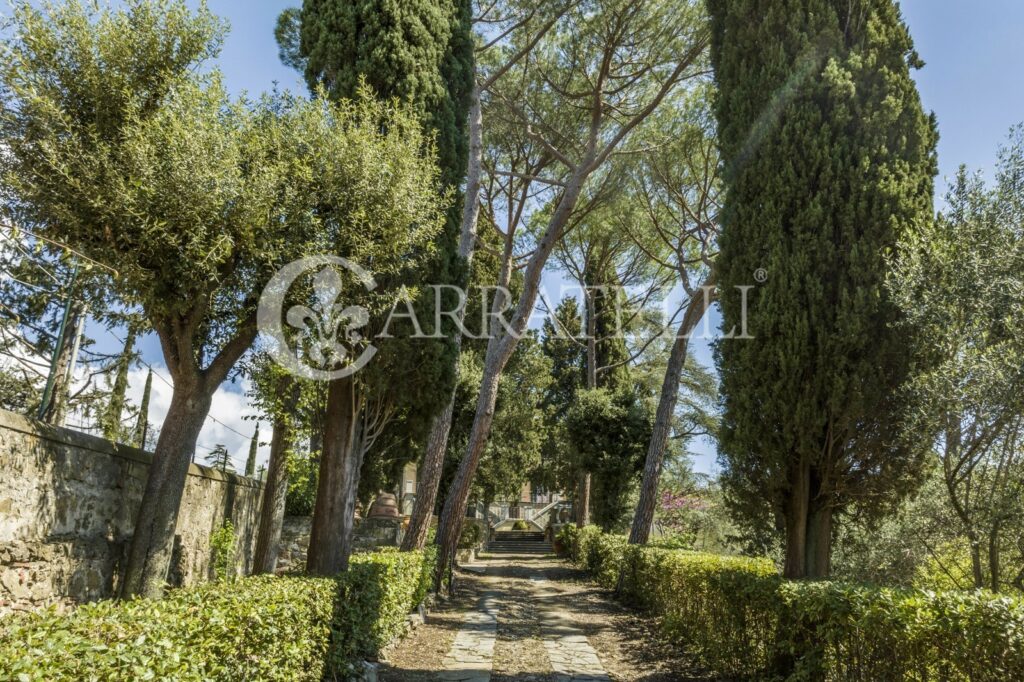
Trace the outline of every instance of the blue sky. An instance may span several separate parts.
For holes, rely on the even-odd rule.
[[[1024,120],[1024,40],[1024,2],[1013,0],[903,0],[902,7],[918,49],[927,66],[915,75],[926,107],[938,115],[941,137],[939,149],[941,173],[936,192],[941,196],[945,190],[944,178],[952,175],[961,163],[986,171],[992,168],[998,147],[1014,124]],[[231,26],[219,64],[231,92],[257,94],[278,84],[279,88],[302,92],[306,90],[297,73],[280,64],[272,32],[279,11],[298,2],[266,0],[209,0],[210,9],[230,22]],[[231,428],[209,421],[200,440],[205,446],[224,441],[239,461],[244,456],[245,440],[232,430],[250,433],[253,425],[239,420],[248,411],[238,386],[229,387],[215,404],[214,415]],[[696,448],[695,468],[704,472],[714,472],[713,446],[706,442]],[[143,345],[144,358],[155,365],[163,365],[157,342],[150,336]],[[696,356],[706,364],[712,363],[707,342],[696,342]],[[158,404],[152,415],[155,421],[160,417]]]

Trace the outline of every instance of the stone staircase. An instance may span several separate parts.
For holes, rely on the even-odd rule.
[[[546,540],[544,532],[535,531],[497,531],[487,546],[487,552],[497,554],[524,554],[528,555],[553,553],[553,549],[550,542]]]

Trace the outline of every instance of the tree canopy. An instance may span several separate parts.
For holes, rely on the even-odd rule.
[[[895,438],[905,405],[897,393],[910,371],[913,339],[893,326],[901,315],[885,288],[889,253],[931,219],[936,137],[935,122],[924,111],[910,72],[922,65],[896,3],[890,0],[788,0],[767,5],[749,0],[711,0],[712,58],[718,92],[715,106],[726,187],[718,263],[724,331],[746,329],[753,338],[722,339],[716,349],[725,407],[720,445],[726,490],[736,513],[755,523],[779,524],[787,536],[786,574],[791,577],[828,575],[833,517],[854,509],[867,514],[881,513],[918,483],[927,443],[911,443]]]

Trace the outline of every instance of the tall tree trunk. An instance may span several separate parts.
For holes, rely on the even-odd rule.
[[[789,579],[800,579],[806,576],[806,545],[810,498],[810,466],[802,462],[795,465],[791,473],[790,492],[785,511],[785,526],[786,536],[784,576]]]
[[[586,385],[589,390],[597,389],[597,334],[596,315],[594,295],[589,283],[583,282],[585,309],[586,333]],[[592,475],[589,471],[581,470],[578,477],[578,484],[576,518],[576,527],[583,528],[590,524],[590,513],[592,482]]]
[[[791,474],[791,490],[785,513],[786,539],[784,575],[787,579],[826,578],[830,575],[830,561],[832,541],[832,525],[834,510],[821,488],[821,484],[813,467],[805,463],[795,465]]]
[[[706,287],[714,285],[710,277],[702,287],[702,295],[693,297],[687,307],[674,341],[664,379],[646,459],[640,495],[629,538],[630,544],[647,544],[653,523],[658,489],[673,418],[678,399],[681,376],[687,358],[690,334],[703,317],[711,303],[712,297]]]
[[[455,396],[454,391],[444,410],[434,418],[422,464],[417,472],[418,476],[417,494],[410,519],[410,526],[403,539],[401,551],[412,551],[424,548],[437,499],[454,408]],[[457,345],[461,346],[461,342],[457,340]]]
[[[73,375],[75,360],[79,347],[78,340],[83,330],[86,307],[84,303],[76,302],[73,306],[63,331],[62,337],[59,341],[59,352],[53,372],[53,381],[48,401],[41,412],[41,421],[56,426],[63,426],[66,420],[70,390],[74,379]]]
[[[993,526],[989,535],[988,542],[988,554],[989,576],[990,589],[997,594],[1000,590],[1001,566],[1000,557],[1000,548],[999,543],[1000,537],[1001,523],[997,521]]]
[[[480,458],[486,446],[493,420],[501,368],[496,362],[497,358],[488,358],[479,395],[473,424],[466,452],[447,495],[440,520],[437,538],[440,549],[434,589],[441,591],[444,576],[452,571],[455,551],[462,528],[474,474]]]
[[[363,451],[359,444],[360,408],[356,382],[353,377],[345,377],[329,382],[323,449],[320,464],[318,485],[307,558],[307,570],[310,574],[329,576],[346,571],[351,550],[351,536],[354,523],[355,496]]]
[[[591,172],[593,157],[589,157],[568,183],[542,237],[530,258],[523,273],[522,290],[511,320],[512,334],[501,333],[497,322],[493,318],[481,385],[467,447],[445,502],[438,535],[439,554],[434,586],[440,591],[444,575],[451,571],[473,481],[479,461],[489,437],[501,374],[515,349],[520,335],[524,333],[537,299],[544,266],[558,241],[583,189],[583,185]],[[506,287],[510,279],[512,264],[511,244],[507,243],[499,282]],[[497,295],[492,311],[501,309]]]
[[[457,387],[453,387],[449,401],[445,409],[433,419],[422,466],[418,473],[418,488],[408,531],[403,539],[402,551],[421,549],[425,546],[431,519],[436,503],[454,408]],[[482,115],[480,86],[476,85],[471,92],[469,114],[469,149],[466,187],[458,255],[469,265],[471,261],[475,245],[480,203],[479,198],[482,167]],[[462,341],[461,331],[456,329],[455,343],[456,359],[461,351]],[[465,306],[461,306],[457,314],[460,324],[464,318]]]
[[[812,510],[809,515],[808,522],[805,561],[806,559],[805,577],[813,579],[827,579],[830,574],[830,563],[832,540],[833,509],[826,503],[819,506],[812,502]]]
[[[288,418],[278,416],[274,422],[268,466],[261,506],[254,557],[254,574],[275,573],[282,529],[288,484],[288,455],[293,445],[293,437]]]
[[[582,471],[579,474],[576,501],[577,501],[576,520],[577,527],[582,528],[590,525],[590,506],[592,482],[592,476],[590,472]]]
[[[980,589],[984,588],[985,584],[982,563],[980,542],[975,538],[969,538],[970,544],[970,551],[972,566],[972,577],[975,588]]]
[[[169,409],[162,426],[154,453],[133,536],[121,594],[125,598],[133,596],[157,597],[161,595],[166,582],[171,562],[177,518],[189,468],[199,435],[209,411],[213,393],[198,375],[186,379],[179,375],[176,379]]]
[[[588,389],[597,389],[597,375],[598,371],[597,344],[596,303],[594,299],[594,293],[591,288],[591,284],[583,282],[584,291],[586,326],[586,384]]]

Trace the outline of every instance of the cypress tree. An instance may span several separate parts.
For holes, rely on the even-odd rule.
[[[437,133],[439,162],[448,184],[457,184],[465,172],[467,145],[465,132],[468,98],[472,85],[471,2],[461,0],[304,0],[300,16],[299,52],[306,82],[313,88],[323,85],[332,97],[353,99],[363,79],[380,97],[397,98],[412,105],[426,126]]]
[[[259,425],[257,424],[251,441],[245,466],[245,476],[252,478],[255,474],[256,468],[256,460],[259,442]]]
[[[936,123],[924,113],[910,70],[923,66],[894,0],[708,0],[712,24],[712,59],[719,91],[716,108],[726,188],[719,266],[724,331],[743,330],[744,286],[748,291],[746,327],[753,339],[722,339],[715,348],[725,409],[720,445],[724,486],[732,508],[762,530],[774,519],[786,542],[785,574],[789,577],[828,576],[834,517],[847,511],[877,516],[916,483],[924,455],[920,447],[896,439],[901,407],[897,389],[908,375],[911,340],[892,328],[899,315],[884,287],[889,252],[932,217]]]
[[[631,384],[628,362],[630,355],[624,337],[624,330],[618,328],[626,321],[621,308],[621,303],[618,299],[621,295],[619,279],[613,267],[607,265],[603,267],[589,267],[584,272],[584,278],[591,291],[594,320],[594,361],[595,367],[591,370],[594,374],[595,388],[606,388],[612,391],[621,389]]]
[[[116,443],[121,437],[122,430],[121,419],[124,406],[128,382],[128,375],[133,355],[136,333],[135,325],[129,325],[128,331],[123,350],[117,361],[115,378],[109,400],[101,420],[104,438]]]
[[[552,364],[552,380],[547,389],[543,404],[547,426],[547,431],[541,452],[542,461],[536,482],[546,489],[553,491],[570,491],[574,496],[578,493],[579,473],[576,463],[567,450],[564,437],[559,427],[585,384],[585,372],[586,354],[581,340],[583,335],[583,322],[576,299],[566,296],[560,302],[552,314],[544,320],[540,336],[542,351]]]
[[[625,439],[632,437],[643,438],[644,429],[631,429],[630,424],[635,421],[639,402],[628,363],[630,356],[621,327],[626,321],[620,307],[621,285],[613,264],[597,258],[600,265],[589,263],[583,274],[590,291],[593,325],[588,325],[588,332],[593,334],[593,367],[587,370],[594,384],[590,389],[606,389],[610,402],[607,413],[592,412],[600,421],[615,420],[610,429]],[[621,439],[613,448],[580,448],[590,454],[582,458],[583,473],[578,484],[577,524],[583,526],[593,520],[608,532],[615,527],[626,512],[626,499],[643,463],[632,443]]]
[[[354,98],[362,81],[383,98],[396,98],[412,106],[425,126],[436,134],[437,154],[444,184],[456,188],[465,176],[468,148],[466,129],[470,93],[473,85],[472,3],[468,0],[305,0],[299,18],[298,58],[288,63],[304,67],[304,76],[311,89],[323,86],[333,98]],[[462,208],[460,201],[450,208],[446,229],[440,240],[436,277],[427,282],[465,284],[465,268],[458,262],[457,249]],[[450,348],[445,360],[448,373],[454,373],[454,349]],[[289,34],[278,32],[283,54],[289,51]]]
[[[472,25],[472,3],[468,0],[305,0],[297,16],[293,9],[282,13],[276,34],[285,63],[303,70],[304,77],[311,90],[323,87],[332,98],[355,98],[363,82],[381,98],[396,98],[410,106],[436,140],[438,162],[444,186],[457,189],[465,176],[468,151],[467,118],[474,73]],[[430,414],[453,389],[457,352],[453,339],[457,329],[447,316],[442,321],[443,340],[418,339],[401,350],[393,349],[392,355],[408,358],[414,353],[421,396],[413,401],[431,405]],[[466,285],[469,271],[457,254],[462,211],[461,199],[450,207],[444,231],[437,240],[437,256],[432,264],[416,275],[419,283]],[[434,292],[425,287],[416,306],[422,328],[429,335],[434,334]],[[446,291],[443,310],[451,310],[458,303],[454,295]],[[409,328],[395,334],[400,339]]]
[[[134,441],[137,448],[145,449],[148,432],[148,422],[149,406],[152,388],[153,373],[151,368],[148,372],[140,405],[138,419],[135,430],[135,434]]]
[[[408,105],[435,139],[442,184],[456,191],[465,173],[468,150],[466,129],[473,74],[472,8],[470,0],[305,0],[297,21],[294,12],[283,14],[276,33],[286,63],[302,67],[311,91],[323,87],[331,98],[353,99],[365,82],[381,98],[395,98]],[[396,422],[387,429],[387,439],[401,452],[416,452],[408,443],[423,436],[453,388],[457,356],[455,325],[447,318],[441,330],[433,329],[434,291],[425,285],[415,305],[423,331],[443,337],[432,341],[406,338],[414,331],[410,322],[387,328],[394,338],[383,344],[373,364],[361,375],[361,390],[383,392],[395,406]],[[380,459],[363,458],[362,451],[343,452],[328,439],[321,462],[321,480],[313,522],[307,568],[313,573],[334,573],[346,565],[349,546],[346,525],[362,475],[380,469]],[[444,229],[436,242],[436,257],[409,277],[418,284],[466,284],[467,270],[458,253],[462,206],[458,200],[450,207]],[[329,386],[325,415],[327,425],[337,424],[356,396],[343,378]],[[321,499],[321,492],[332,489],[322,473],[336,470],[347,480],[338,500]],[[453,310],[457,299],[450,294],[442,310]],[[403,383],[403,392],[392,391],[397,381]]]

